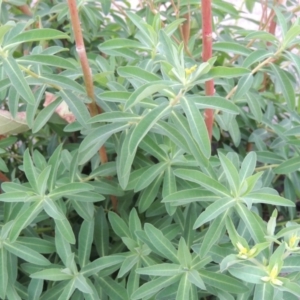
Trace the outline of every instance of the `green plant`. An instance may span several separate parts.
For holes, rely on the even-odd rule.
[[[300,195],[299,90],[300,62],[298,55],[300,26],[296,15],[299,10],[298,1],[265,1],[262,5],[262,21],[248,20],[255,30],[248,29],[238,24],[245,19],[243,11],[250,11],[261,1],[245,0],[239,11],[227,1],[142,1],[136,10],[128,2],[114,1],[41,1],[30,6],[23,0],[0,2],[0,97],[2,109],[0,115],[0,176],[2,193],[0,197],[0,298],[12,300],[91,299],[177,299],[298,299],[300,289],[299,254],[300,226],[296,203]],[[207,34],[202,41],[201,28]],[[275,37],[276,27],[281,33]]]

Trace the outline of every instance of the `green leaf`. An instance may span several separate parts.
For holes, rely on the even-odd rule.
[[[0,297],[3,299],[5,299],[7,286],[8,285],[8,281],[7,264],[7,250],[3,247],[1,247],[0,250]]]
[[[300,31],[300,25],[293,24],[289,29],[285,35],[282,43],[282,47],[285,48],[289,47],[293,44],[295,44],[292,42],[298,42],[298,39],[295,38],[299,37]]]
[[[170,112],[172,108],[166,103],[162,103],[162,104],[153,109],[147,114],[143,117],[141,121],[135,126],[133,130],[128,143],[128,147],[129,153],[134,153],[136,150],[138,146],[141,141],[158,120],[159,120]]]
[[[277,66],[273,64],[270,64],[272,70],[276,78],[276,83],[280,86],[285,102],[286,100],[287,105],[290,110],[294,110],[295,108],[295,93],[294,88],[289,78],[283,70],[282,70]]]
[[[135,187],[134,191],[136,192],[140,191],[144,189],[152,183],[158,176],[164,172],[168,165],[168,163],[166,162],[161,162],[156,164],[155,164],[147,169],[140,177],[140,178],[136,184]]]
[[[34,54],[36,55],[32,55],[22,56],[23,57],[17,59],[18,64],[19,63],[33,64],[42,65],[47,65],[55,67],[60,68],[75,70],[76,70],[76,68],[72,63],[65,59],[61,57],[52,55],[38,54]]]
[[[107,15],[108,15],[111,7],[111,1],[109,0],[100,0],[100,1],[102,8],[104,14]]]
[[[50,264],[50,261],[43,256],[37,252],[17,242],[9,243],[11,242],[4,242],[4,246],[6,250],[7,250],[13,254],[29,262],[37,265],[46,266]]]
[[[34,121],[32,128],[33,133],[35,133],[39,131],[48,121],[51,117],[58,106],[61,104],[62,100],[61,98],[57,98],[57,99],[41,110]]]
[[[219,66],[217,67],[213,67],[205,77],[220,78],[234,78],[239,77],[250,74],[250,70],[245,68],[239,67],[227,67]]]
[[[28,207],[20,213],[16,219],[12,229],[10,233],[9,238],[11,242],[15,241],[18,237],[21,231],[31,223],[42,210],[43,208],[42,206],[43,202],[41,201],[37,201],[37,202]]]
[[[71,226],[68,220],[66,218],[61,220],[59,219],[55,219],[56,228],[67,242],[71,244],[75,244],[76,239]]]
[[[230,42],[215,42],[217,43],[213,43],[213,50],[222,51],[226,53],[231,53],[238,54],[246,56],[250,55],[252,51],[248,48],[238,43]]]
[[[196,188],[194,189],[188,189],[179,191],[172,194],[170,194],[164,198],[163,198],[162,202],[169,203],[173,206],[185,205],[190,203],[203,201],[207,201],[211,202],[220,199],[220,197],[219,196],[215,196],[212,192],[201,189]]]
[[[274,172],[277,174],[288,174],[296,171],[300,169],[300,158],[299,156],[295,156],[295,157],[289,159],[280,164],[278,167],[274,168]]]
[[[110,39],[100,44],[99,49],[101,51],[105,53],[110,54],[111,49],[112,50],[124,48],[133,48],[147,50],[148,48],[143,46],[140,42],[131,39],[119,38],[113,38],[115,39]]]
[[[198,96],[200,95],[193,96],[187,95],[186,98],[193,102],[194,102],[198,109],[204,109],[209,108],[219,110],[233,114],[239,114],[240,112],[239,108],[233,103],[225,98],[217,96]]]
[[[134,268],[134,267],[138,262],[140,259],[138,255],[134,254],[125,258],[119,270],[117,277],[120,278],[124,276],[127,273]],[[124,241],[124,238],[123,239]]]
[[[143,85],[138,88],[131,94],[129,98],[126,102],[124,108],[124,110],[128,110],[140,102],[144,99],[160,91],[165,89],[169,86],[168,82],[162,81],[164,80],[160,80],[158,81],[154,81]]]
[[[148,45],[146,46],[150,49],[154,46],[156,41],[155,40],[153,36],[155,35],[154,29],[150,26],[137,14],[130,11],[127,11],[126,13],[129,18],[138,29],[139,29],[140,33],[141,39],[144,45]]]
[[[37,279],[31,279],[30,284],[28,286],[28,297],[33,300],[39,300],[42,293],[43,289],[43,284],[44,284],[43,280]]]
[[[123,77],[128,78],[134,78],[138,80],[143,81],[146,83],[154,81],[162,81],[162,79],[157,75],[153,73],[147,71],[139,67],[135,66],[127,66],[123,67],[119,67],[117,70],[118,74]]]
[[[186,115],[192,135],[195,140],[206,158],[209,158],[211,154],[211,150],[210,141],[204,120],[201,114],[197,108],[193,101],[188,101],[185,97],[181,97],[180,103]]]
[[[264,193],[259,193],[259,191],[255,192],[253,192],[242,197],[243,200],[248,200],[252,202],[253,203],[263,203],[273,205],[286,206],[290,207],[294,207],[295,205],[295,203],[287,199],[277,195],[275,195]]]
[[[52,268],[48,268],[41,271],[34,273],[30,275],[31,278],[47,280],[54,281],[71,280],[73,277],[73,275],[71,275],[66,272],[65,273],[63,269]]]
[[[48,29],[42,28],[38,28],[40,29],[35,29],[26,31],[19,34],[15,36],[11,39],[6,42],[5,47],[5,48],[12,47],[16,46],[22,43],[29,42],[60,39],[70,39],[70,37],[66,34],[60,31],[54,29],[46,28]]]
[[[253,212],[248,210],[245,205],[241,204],[236,204],[235,208],[241,219],[245,224],[251,235],[256,243],[261,243],[265,242],[265,235],[267,235],[266,228],[265,224],[262,221],[260,217],[256,217],[255,213]]]
[[[115,112],[105,112],[99,115],[95,116],[88,121],[89,124],[93,123],[102,122],[114,122],[112,123],[119,122],[136,122],[142,118],[140,116],[129,112],[117,111]]]
[[[256,49],[256,50],[252,52],[249,56],[247,56],[243,62],[242,67],[247,68],[248,68],[254,64],[255,63],[263,60],[268,58],[274,54],[269,50],[261,49]],[[274,37],[273,35],[270,36]],[[265,31],[264,33],[266,33]]]
[[[204,187],[212,192],[217,195],[218,195],[222,197],[226,197],[231,196],[230,192],[228,191],[226,187],[214,179],[209,177],[203,173],[199,171],[188,169],[178,169],[174,171],[175,176],[189,181],[194,182]]]
[[[221,214],[226,211],[230,208],[236,205],[236,199],[232,198],[223,198],[221,199],[216,201],[212,204],[209,205],[204,212],[200,214],[195,223],[193,229],[196,229],[200,227],[207,222],[208,222],[216,218]]]
[[[122,285],[115,280],[109,277],[97,277],[96,281],[97,285],[101,287],[105,292],[105,295],[108,295],[108,299],[121,300],[126,300],[128,299],[127,292],[123,285]]]
[[[82,142],[79,147],[79,164],[81,165],[85,163],[93,157],[99,150],[107,140],[108,139],[115,133],[124,130],[128,127],[129,127],[129,124],[123,123],[113,123],[111,124],[103,125],[102,127],[94,129],[87,135],[86,136]]]
[[[77,182],[73,182],[75,183],[69,183],[54,189],[47,196],[53,200],[59,199],[59,198],[68,196],[79,193],[87,191],[93,190],[93,186],[87,183]]]
[[[129,230],[128,226],[124,221],[123,219],[119,217],[116,213],[110,212],[108,214],[108,218],[112,227],[112,228],[117,235],[122,238],[123,237],[133,238],[132,237],[131,233]]]
[[[120,264],[124,261],[125,257],[121,255],[112,255],[108,256],[105,256],[97,259],[90,263],[89,263],[82,268],[80,273],[86,277],[96,274],[100,271],[115,265],[119,265]]]
[[[193,269],[188,271],[188,280],[193,284],[199,288],[203,290],[207,290],[206,289],[205,285],[202,279],[199,274],[199,272]]]
[[[138,208],[140,213],[145,212],[151,205],[157,196],[163,179],[163,173],[161,173],[152,183],[143,190],[139,198]]]
[[[257,284],[262,284],[263,282],[261,278],[264,277],[268,275],[266,271],[262,267],[256,266],[247,261],[243,262],[241,262],[233,265],[229,267],[228,272],[229,270],[229,273],[243,281],[246,282]],[[244,271],[247,270],[246,272]]]
[[[86,106],[80,98],[75,95],[75,94],[68,90],[60,90],[59,94],[67,104],[70,110],[75,116],[77,121],[83,126],[85,126],[88,121],[89,117],[90,119],[90,114]]]
[[[234,294],[240,294],[245,292],[249,289],[242,282],[227,275],[221,274],[215,272],[204,270],[199,271],[201,277],[206,284],[224,291]]]
[[[149,239],[153,245],[159,252],[164,257],[174,262],[174,263],[178,263],[177,252],[172,244],[163,234],[160,230],[156,228],[152,225],[147,223],[144,227],[145,232]]]
[[[60,209],[53,200],[47,197],[46,196],[43,200],[43,208],[48,215],[52,218],[56,220],[62,220],[66,218],[64,214],[62,213]]]
[[[15,60],[11,57],[10,56],[6,58],[2,58],[4,70],[9,78],[11,83],[21,97],[29,104],[34,105],[35,101],[35,98],[21,71],[18,65]]]
[[[225,231],[225,221],[228,215],[227,210],[224,214],[220,215],[217,217],[211,222],[202,242],[199,253],[201,257],[207,257],[208,252],[209,252],[214,245],[218,242],[224,233]]]
[[[159,263],[161,264],[154,265],[147,267],[137,269],[136,272],[139,274],[153,276],[163,276],[161,277],[167,276],[167,277],[176,275],[184,273],[184,271],[180,265],[176,264],[164,263]]]
[[[69,281],[69,282],[65,287],[61,294],[60,295],[58,299],[59,300],[61,300],[70,299],[70,298],[75,290],[76,289],[75,282],[76,277]]]
[[[175,275],[175,276],[163,278],[158,278],[146,283],[137,289],[131,296],[131,300],[136,300],[144,298],[148,298],[155,294],[162,289],[167,287],[176,282],[180,280],[181,275]]]
[[[239,80],[235,94],[234,92],[233,100],[236,101],[244,98],[244,96],[251,88],[253,84],[254,80],[253,76],[250,72],[250,74],[242,76]]]
[[[94,231],[94,220],[90,221],[88,221],[84,220],[81,225],[79,233],[78,242],[78,257],[81,268],[88,264],[91,252],[92,245],[93,241]]]
[[[191,288],[191,284],[188,278],[188,272],[181,277],[181,279],[178,288],[176,298],[176,300],[187,299],[189,299],[190,290]]]
[[[239,174],[240,180],[242,183],[248,177],[252,175],[255,169],[256,165],[257,157],[256,152],[255,152],[252,151],[247,154],[242,163],[241,166]]]
[[[234,195],[238,195],[238,193],[240,186],[240,180],[238,172],[234,165],[225,155],[220,152],[218,152],[219,157],[221,164],[222,167],[226,176],[226,180],[227,180],[231,189],[232,194]]]

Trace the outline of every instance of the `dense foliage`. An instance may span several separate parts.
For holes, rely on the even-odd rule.
[[[102,299],[122,300],[153,299],[161,300],[232,299],[274,299],[297,300],[300,293],[300,229],[296,198],[300,196],[300,126],[299,81],[300,77],[298,1],[262,1],[246,0],[239,10],[226,1],[212,0],[213,28],[213,57],[203,61],[201,0],[163,1],[141,1],[137,9],[131,7],[130,3],[116,0],[78,1],[77,5],[89,65],[85,64],[74,11],[70,13],[73,1],[50,0],[33,2],[30,8],[24,0],[0,1],[0,156],[1,184],[0,207],[0,299],[57,300]],[[211,140],[206,127],[206,109],[214,109],[213,135]],[[248,13],[262,2],[262,17],[258,22],[248,18]],[[205,93],[205,81],[214,81],[214,96]],[[88,74],[92,74],[92,85]]]

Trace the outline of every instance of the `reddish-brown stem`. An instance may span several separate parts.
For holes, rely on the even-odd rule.
[[[26,5],[17,6],[17,7],[23,14],[31,17],[32,16],[32,12],[29,6],[25,4]]]
[[[103,111],[96,103],[94,92],[94,87],[91,69],[90,68],[86,52],[80,24],[80,21],[77,7],[76,0],[68,0],[68,4],[70,13],[71,22],[73,29],[76,47],[80,62],[83,73],[83,77],[87,94],[89,98],[93,101],[88,105],[90,112],[91,116],[94,116]],[[106,149],[103,145],[99,150],[99,154],[100,158],[102,164],[106,163],[108,160]],[[117,199],[115,196],[111,196],[112,205],[114,210],[117,211]]]
[[[208,61],[212,56],[212,15],[211,0],[201,0],[202,14],[202,35],[203,45],[202,58],[204,62]],[[214,111],[211,109],[205,109],[205,121],[210,140],[212,139],[212,131],[214,119]],[[214,80],[210,80],[205,82],[205,93],[208,97],[214,95]]]

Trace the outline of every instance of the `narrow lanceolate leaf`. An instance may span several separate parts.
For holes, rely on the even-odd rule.
[[[40,279],[31,279],[31,280],[28,286],[28,298],[34,300],[39,300],[41,295],[43,291],[43,289],[44,281]]]
[[[212,286],[224,291],[235,294],[240,294],[245,292],[249,289],[242,282],[234,278],[224,274],[220,274],[216,272],[213,272],[205,270],[201,270],[199,273],[205,284]]]
[[[299,156],[295,156],[295,157],[289,159],[280,164],[279,166],[274,169],[274,172],[277,174],[286,174],[294,172],[300,169],[300,158]]]
[[[172,243],[166,238],[160,230],[156,228],[152,225],[147,223],[146,225],[145,223],[145,231],[149,239],[155,248],[160,252],[162,256],[174,262],[174,263],[178,263],[177,252],[174,247]]]
[[[191,95],[187,95],[186,98],[194,102],[198,109],[204,109],[209,108],[219,110],[233,114],[237,114],[240,112],[239,108],[235,104],[223,97],[215,96],[201,96],[197,95],[195,96]]]
[[[294,88],[289,78],[286,74],[285,71],[281,70],[277,65],[271,64],[270,65],[276,78],[276,83],[280,86],[285,102],[286,100],[287,105],[290,110],[294,110],[295,108],[295,101],[296,103],[295,97],[295,93]]]
[[[38,54],[34,54],[36,55],[31,55],[23,56],[17,60],[19,63],[34,64],[34,63],[38,64],[47,65],[60,68],[76,70],[76,68],[72,63],[65,59],[61,57],[52,55]]]
[[[261,218],[257,217],[256,216],[254,212],[248,210],[248,208],[243,204],[239,204],[235,206],[235,208],[241,219],[242,219],[250,233],[252,237],[256,243],[260,243],[265,242],[265,235],[267,235],[266,228],[266,227]]]
[[[204,212],[200,214],[195,223],[193,228],[196,229],[198,228],[207,222],[208,222],[214,219],[227,210],[232,207],[236,204],[236,199],[232,198],[224,198],[219,200],[208,206]]]
[[[159,81],[151,82],[144,85],[136,89],[131,95],[125,105],[124,109],[127,110],[131,108],[142,100],[168,87],[168,82],[164,83],[165,82],[161,80]]]
[[[237,89],[233,97],[233,100],[238,100],[243,99],[245,94],[251,89],[254,79],[252,74],[248,74],[243,76],[239,79],[239,81],[237,87]]]
[[[62,99],[61,98],[57,98],[57,99],[41,110],[34,121],[32,128],[33,133],[35,133],[39,131],[48,121],[51,117],[56,109],[60,104],[62,101]]]
[[[223,185],[217,181],[212,178],[209,177],[203,173],[199,171],[187,169],[178,169],[174,171],[174,174],[178,177],[198,184],[213,192],[213,193],[222,197],[226,197],[231,196],[230,191]]]
[[[219,66],[217,67],[213,67],[209,73],[203,77],[214,78],[234,78],[239,77],[250,74],[250,70],[245,68],[239,67],[227,67]]]
[[[90,221],[88,221],[84,220],[80,228],[78,240],[79,240],[78,245],[79,243],[78,250],[78,256],[79,262],[81,267],[83,267],[89,262],[89,258],[91,253],[91,249],[93,241],[94,231],[94,220]]]
[[[7,250],[3,247],[1,247],[0,250],[0,297],[1,299],[5,299],[6,297],[6,292],[8,281],[7,262]]]
[[[263,203],[272,205],[287,206],[294,207],[295,205],[295,203],[287,199],[277,195],[273,195],[265,193],[254,192],[247,195],[247,196],[242,198],[242,199],[249,200],[253,203]]]
[[[43,207],[45,211],[50,217],[54,219],[58,219],[62,220],[65,219],[65,215],[61,212],[59,208],[56,204],[51,198],[45,197],[43,201]]]
[[[155,124],[155,123],[170,112],[172,108],[167,104],[169,103],[162,103],[162,104],[158,106],[152,110],[146,115],[143,118],[134,128],[129,141],[128,146],[129,153],[134,153],[138,146],[141,141],[144,137]]]
[[[253,300],[269,299],[273,299],[274,297],[274,288],[272,284],[270,283],[264,283],[262,284],[258,284],[255,286],[255,290]]]
[[[121,255],[111,255],[109,256],[105,256],[97,259],[90,263],[89,263],[82,268],[80,273],[85,276],[88,277],[97,273],[100,271],[115,265],[121,264],[124,261],[125,257]]]
[[[11,83],[14,87],[20,96],[29,104],[34,105],[35,101],[35,98],[21,71],[18,65],[15,60],[11,57],[6,57],[8,58],[3,58],[2,57],[4,70],[7,75],[9,78]]]
[[[211,153],[211,145],[210,141],[204,120],[201,114],[197,108],[194,102],[190,101],[189,101],[184,97],[182,97],[180,101],[182,107],[186,115],[192,135],[195,140],[206,158],[209,158]]]
[[[125,237],[132,238],[132,236],[127,224],[126,224],[124,220],[115,213],[113,212],[109,212],[108,214],[108,218],[112,227],[113,231],[120,237]]]
[[[9,238],[11,242],[16,240],[18,237],[23,228],[27,227],[36,217],[42,210],[43,209],[42,202],[43,201],[38,201],[26,209],[17,217],[10,233]]]
[[[68,90],[61,90],[59,93],[63,99],[67,104],[71,112],[75,115],[76,119],[81,125],[85,126],[88,121],[90,117],[90,114],[86,106],[82,100],[76,95],[72,92]]]
[[[141,116],[128,112],[119,111],[116,111],[112,112],[105,112],[94,117],[89,120],[88,123],[94,123],[101,122],[105,123],[106,122],[111,122],[115,123],[118,122],[138,122],[139,119],[141,119]]]
[[[77,183],[69,183],[65,185],[59,187],[55,189],[50,193],[47,196],[53,200],[59,199],[59,198],[75,194],[83,192],[90,191],[94,189],[90,184],[79,182],[75,182]]]
[[[242,182],[248,177],[252,175],[255,169],[256,165],[257,157],[256,152],[252,151],[247,154],[242,163],[241,166],[240,170],[239,175],[241,182]]]
[[[66,34],[60,31],[54,29],[46,28],[48,29],[41,28],[43,29],[35,29],[26,31],[19,34],[11,39],[6,43],[5,47],[12,47],[22,43],[28,42],[39,41],[47,40],[64,39],[70,39],[70,37]]]
[[[226,178],[232,191],[234,195],[237,195],[239,190],[240,182],[239,174],[238,174],[237,170],[232,162],[224,155],[220,152],[219,153],[219,158],[223,169],[225,174],[226,174]]]
[[[171,285],[179,280],[181,275],[175,275],[175,276],[163,278],[158,278],[149,282],[146,283],[140,287],[132,294],[131,299],[134,300],[145,298],[145,297],[149,299],[151,296],[155,294],[162,289]]]
[[[45,266],[50,264],[50,261],[43,256],[37,252],[17,242],[12,243],[6,242],[4,242],[4,246],[6,250],[19,257],[31,263],[38,265]]]
[[[55,219],[56,228],[67,242],[71,244],[75,244],[76,239],[71,226],[67,218],[61,220],[59,219]]]
[[[188,272],[188,280],[193,284],[199,288],[203,290],[207,290],[206,289],[205,285],[202,279],[199,274],[199,272],[193,269]]]
[[[33,278],[46,280],[55,281],[69,280],[73,278],[73,275],[68,274],[65,272],[63,272],[63,269],[54,268],[50,268],[31,274],[30,277]]]
[[[191,283],[188,278],[188,273],[187,273],[183,275],[182,275],[178,288],[176,296],[176,300],[189,299],[189,295],[191,287]]]
[[[139,67],[135,66],[125,66],[123,67],[119,67],[117,70],[118,74],[123,77],[128,78],[126,77],[133,78],[146,82],[144,83],[146,83],[154,81],[158,81],[162,80],[159,76],[153,73],[147,71]]]
[[[24,160],[23,165],[25,174],[32,188],[37,192],[39,191],[39,188],[37,187],[38,175],[35,167],[29,153],[29,149],[27,149],[24,154]]]
[[[139,274],[147,275],[152,276],[173,276],[178,274],[182,274],[184,271],[181,266],[177,264],[162,263],[160,264],[154,265],[147,267],[137,269],[136,272]]]

